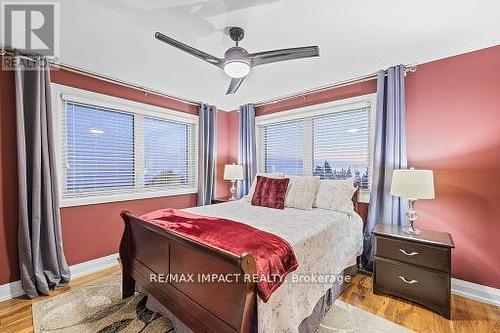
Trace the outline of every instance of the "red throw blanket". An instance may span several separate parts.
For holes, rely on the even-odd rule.
[[[201,216],[174,209],[162,209],[141,216],[142,219],[161,228],[166,229],[213,247],[225,250],[238,256],[246,252],[252,254],[256,262],[257,270],[257,293],[263,301],[267,302],[271,295],[282,283],[286,275],[293,271],[299,266],[293,249],[287,241],[273,234],[257,229],[245,224],[225,219]]]

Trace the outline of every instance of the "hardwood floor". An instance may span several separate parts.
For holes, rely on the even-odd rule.
[[[452,320],[447,320],[431,311],[409,302],[392,297],[375,295],[371,291],[371,277],[358,274],[342,295],[341,299],[346,302],[418,332],[430,332],[434,333],[447,332],[481,333],[486,332],[500,332],[500,308],[477,302],[458,296],[452,295]],[[73,280],[68,287],[59,289],[50,296],[41,297],[36,300],[30,300],[26,298],[18,298],[0,303],[0,332],[17,333],[33,332],[31,305],[35,302],[48,299],[69,291],[82,284],[101,277],[120,274],[120,269],[116,267]]]
[[[21,297],[6,301],[0,303],[0,333],[24,333],[33,332],[32,311],[31,307],[33,303],[51,298],[61,294],[67,292],[80,285],[105,276],[118,275],[121,273],[119,266],[115,268],[112,268],[88,275],[71,281],[69,287],[60,288],[53,292],[51,296],[44,296],[40,297],[35,300],[31,300],[25,297]]]
[[[456,295],[452,295],[451,313],[451,320],[448,320],[425,308],[405,300],[389,296],[375,295],[372,292],[372,282],[371,277],[360,274],[358,274],[340,297],[340,299],[355,306],[406,327],[417,332],[452,332],[479,333],[500,332],[500,308],[490,305],[478,302]]]

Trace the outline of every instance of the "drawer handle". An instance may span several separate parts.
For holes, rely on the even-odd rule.
[[[419,255],[417,254],[419,253],[414,251],[410,253],[406,252],[404,249],[400,249],[398,250],[404,254],[404,255],[408,256],[412,256]]]
[[[418,283],[418,280],[408,280],[404,277],[402,276],[398,276],[404,283],[409,284],[413,284]]]

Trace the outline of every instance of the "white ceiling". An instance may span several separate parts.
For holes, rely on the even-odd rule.
[[[244,103],[258,101],[324,85],[371,73],[391,65],[420,63],[495,45],[500,44],[500,0],[317,0],[311,1],[301,0],[189,0],[185,1],[163,0],[138,1],[134,0],[60,0],[61,20],[61,62],[159,90],[176,96],[214,104],[225,110],[231,110]],[[235,95],[225,96],[229,79],[222,70],[160,42],[153,38],[154,31],[158,31],[214,55],[222,57],[225,50],[234,44],[223,31],[225,27],[233,25],[245,27],[246,35],[240,45],[252,52],[317,44],[320,48],[320,57],[261,66],[253,69]]]

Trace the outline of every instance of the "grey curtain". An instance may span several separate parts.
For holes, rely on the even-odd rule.
[[[404,66],[400,65],[378,73],[377,86],[377,101],[374,149],[374,158],[372,186],[366,226],[364,233],[364,247],[362,262],[364,269],[372,270],[372,237],[371,233],[376,224],[383,223],[398,225],[407,224],[404,214],[407,207],[407,201],[390,195],[390,187],[393,170],[407,168],[405,117],[405,99]]]
[[[244,180],[239,182],[238,191],[238,198],[242,197],[248,193],[257,169],[256,160],[255,113],[255,107],[251,104],[247,104],[239,107],[239,133],[238,164],[243,164],[244,176]]]
[[[18,240],[19,262],[22,285],[29,298],[37,297],[39,293],[48,295],[51,289],[69,283],[70,273],[63,250],[59,209],[55,151],[55,134],[53,126],[53,120],[50,84],[50,68],[38,58],[37,65],[28,68],[20,61],[15,70],[17,141],[18,177],[19,197],[19,213]]]
[[[215,106],[205,104],[201,104],[199,116],[199,155],[198,204],[199,206],[211,204],[215,190],[215,179],[216,157],[216,140],[217,136],[216,132],[217,124],[217,110]]]

